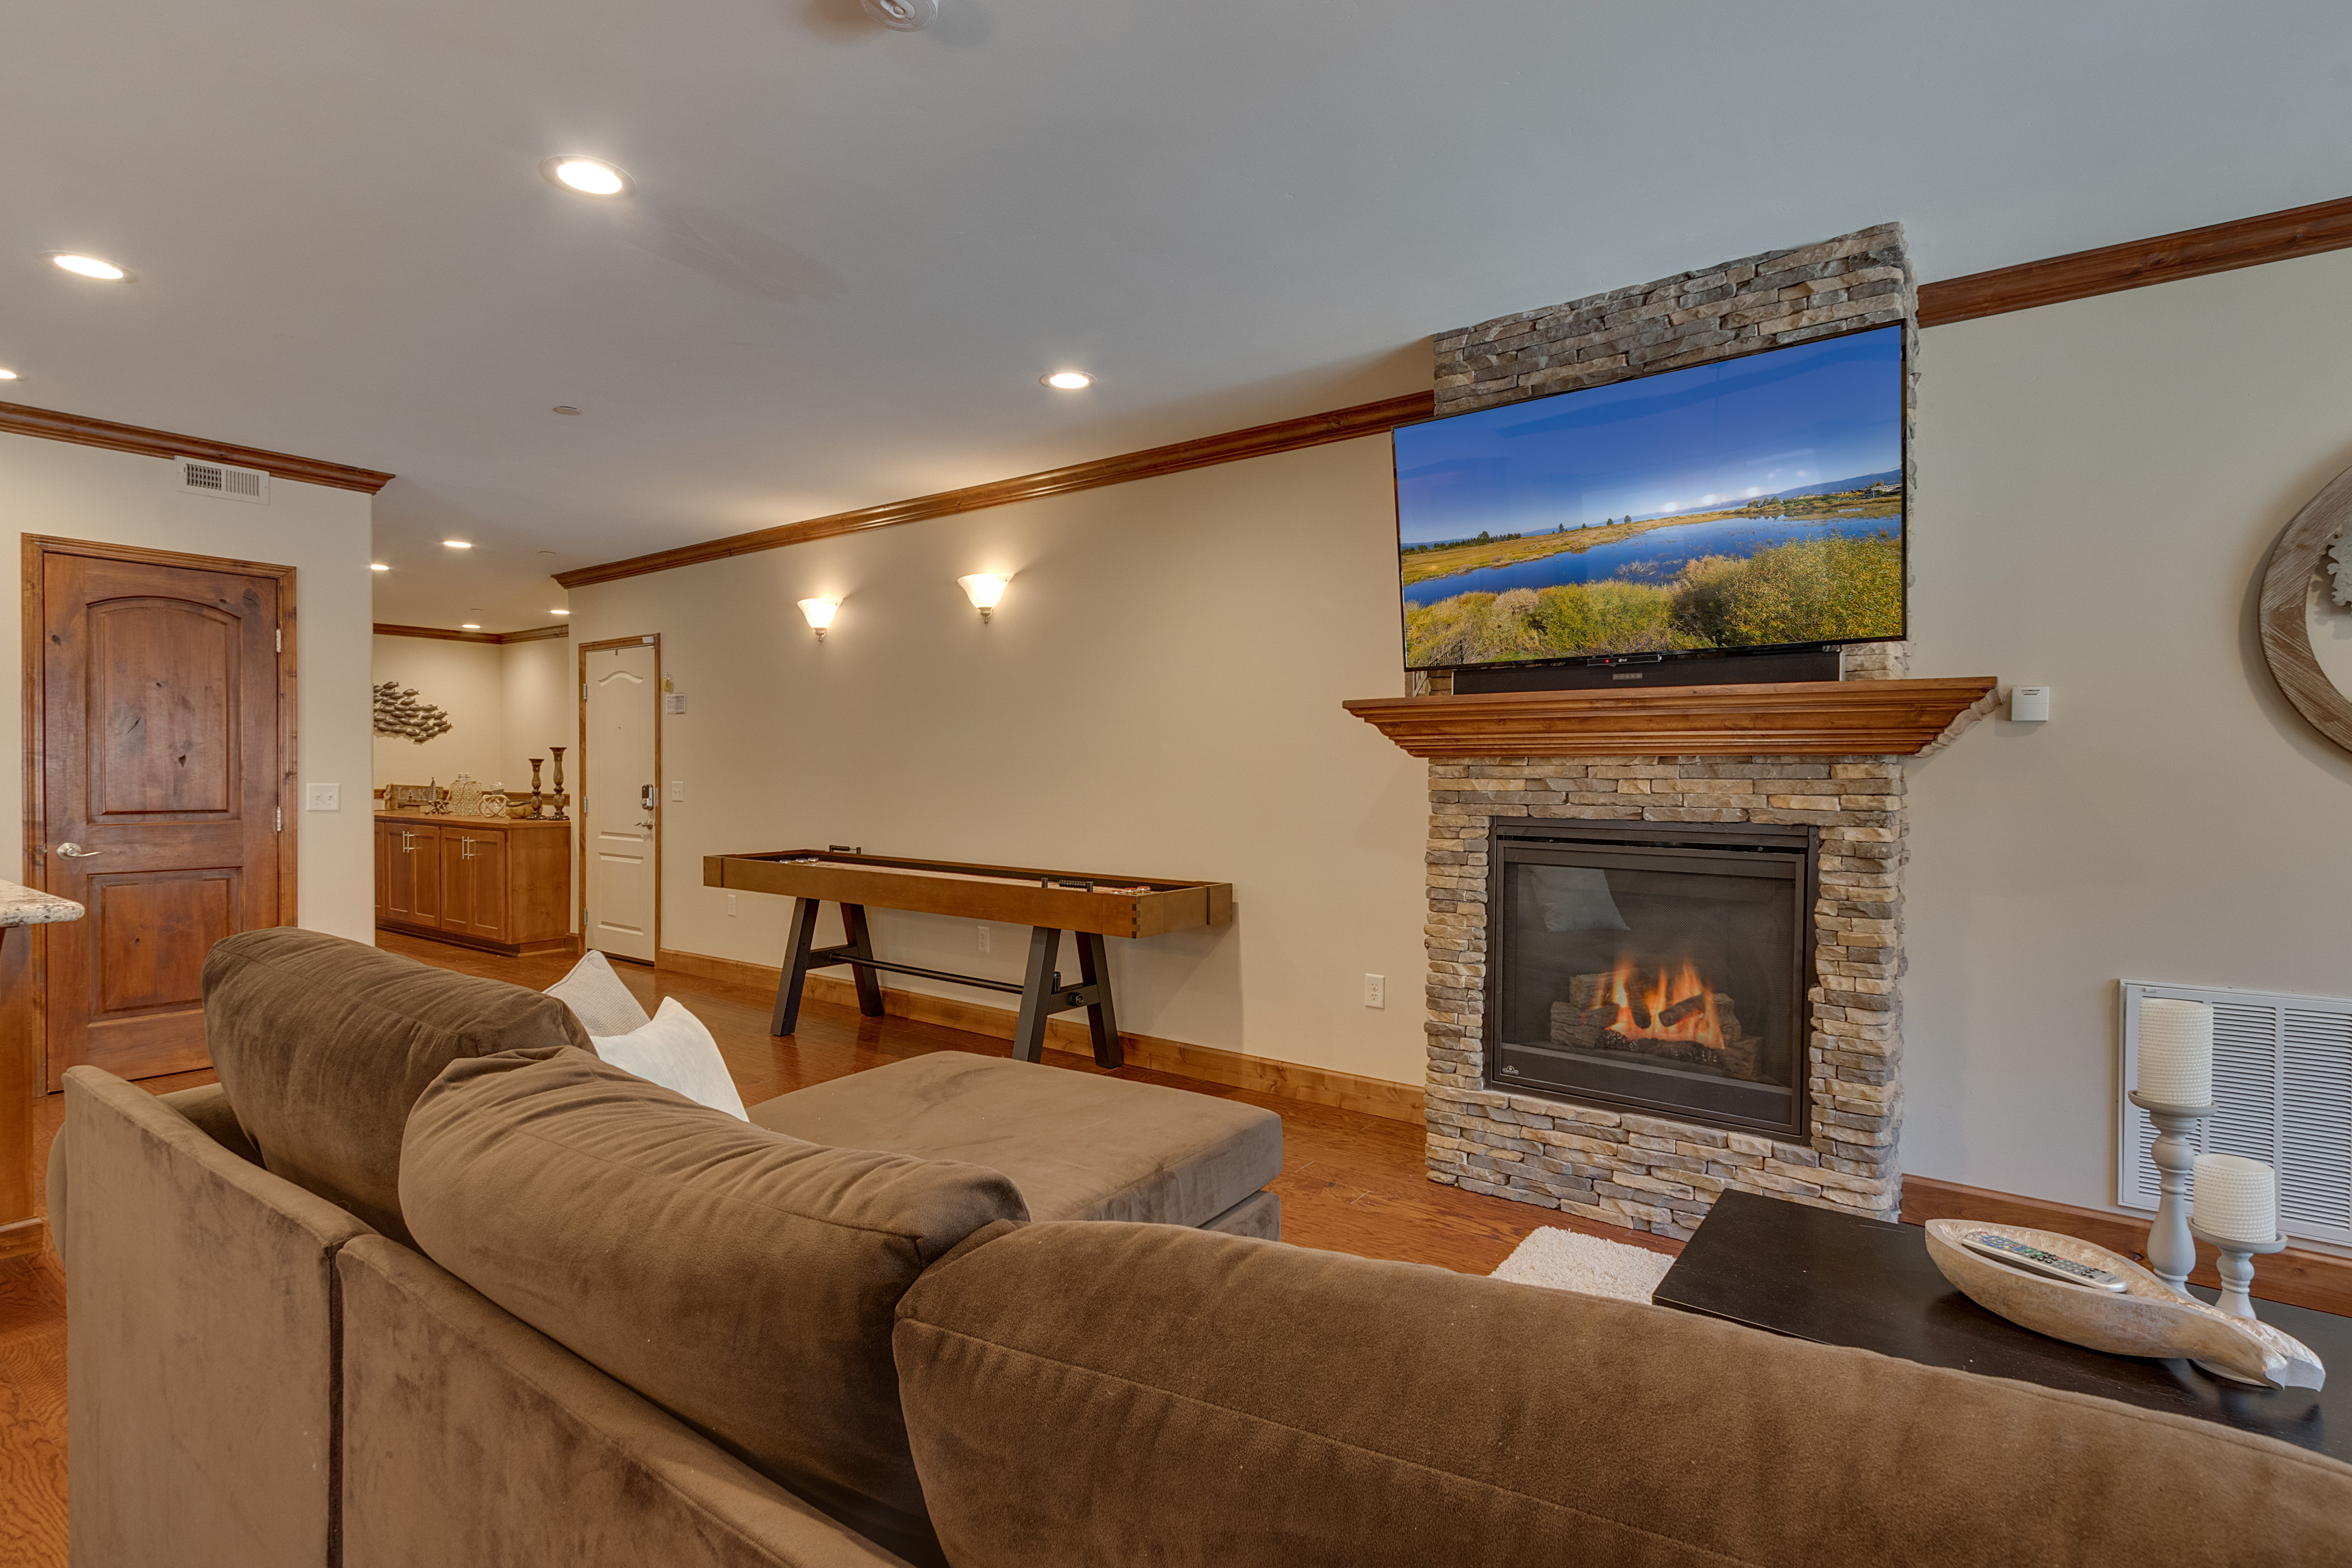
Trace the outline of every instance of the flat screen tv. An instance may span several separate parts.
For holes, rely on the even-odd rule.
[[[1393,432],[1405,664],[1412,670],[1588,660],[1605,656],[1692,657],[1826,647],[1904,637],[1906,529],[1903,327],[1892,325],[1400,427]]]

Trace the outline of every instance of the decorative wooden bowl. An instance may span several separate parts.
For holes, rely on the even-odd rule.
[[[2070,1237],[2040,1229],[1937,1218],[1926,1224],[1929,1254],[1949,1283],[1988,1310],[2040,1333],[2105,1352],[2151,1358],[2188,1358],[2246,1381],[2274,1386],[2322,1388],[2326,1373],[2317,1357],[2297,1340],[2258,1321],[2233,1317],[2167,1286],[2146,1268],[2106,1248]],[[2125,1292],[2112,1292],[2027,1273],[1967,1249],[1959,1237],[1971,1233],[1997,1234],[2116,1274],[2126,1281]]]

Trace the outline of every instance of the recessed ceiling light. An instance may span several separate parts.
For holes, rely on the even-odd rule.
[[[557,415],[574,416],[580,415],[582,411],[578,406],[567,405],[554,405],[551,411]]]
[[[388,564],[372,563],[369,569],[373,572],[387,572],[391,569]]]
[[[129,276],[123,268],[100,258],[77,253],[51,253],[50,259],[58,267],[81,276],[102,280],[121,280]]]
[[[447,539],[444,541],[445,547],[461,550],[467,550],[473,547],[471,542],[455,539]]]
[[[551,158],[541,163],[541,173],[551,181],[574,193],[601,197],[611,197],[628,194],[633,183],[625,172],[601,160],[573,155]]]
[[[1040,378],[1044,384],[1058,390],[1077,390],[1086,388],[1092,384],[1093,376],[1076,371],[1063,371],[1050,374]]]
[[[461,629],[470,631],[477,631],[482,629],[478,623],[465,623],[461,625]]]
[[[19,378],[17,373],[11,369],[0,368],[0,381],[12,381]]]
[[[559,616],[567,616],[572,612],[566,608],[552,608],[549,613]]]

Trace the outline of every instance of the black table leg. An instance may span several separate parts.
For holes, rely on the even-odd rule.
[[[1058,974],[1052,967],[1060,934],[1056,929],[1036,927],[1033,930],[1021,1004],[1013,1041],[1013,1059],[1034,1062],[1041,1061],[1050,994],[1058,989]]]
[[[857,904],[843,903],[841,907],[846,937],[845,951],[868,959],[875,957],[865,907]],[[885,1016],[880,983],[875,971],[862,964],[852,964],[852,968],[861,1014],[868,1018]]]
[[[1123,1066],[1123,1055],[1114,1007],[1104,937],[1096,932],[1077,932],[1076,937],[1083,985],[1095,989],[1096,998],[1087,1008],[1095,1058],[1098,1066],[1109,1069]]]
[[[797,899],[789,933],[784,964],[772,1021],[771,1036],[782,1037],[794,1033],[804,982],[809,967],[819,903],[814,899]]]

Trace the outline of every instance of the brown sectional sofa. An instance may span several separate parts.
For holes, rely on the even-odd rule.
[[[967,1157],[836,1146],[706,1110],[599,1062],[526,994],[418,969],[403,982],[369,949],[334,955],[287,932],[288,972],[365,1005],[219,1020],[224,1087],[156,1099],[90,1068],[69,1073],[59,1202],[68,1287],[72,1555],[84,1568],[440,1564],[1031,1568],[1118,1564],[2050,1564],[2149,1558],[2190,1564],[2352,1563],[2352,1468],[2256,1436],[2086,1398],[1781,1339],[1654,1309],[1304,1249],[1181,1224],[1030,1218],[1027,1186],[982,1155],[1012,1137],[993,1080],[925,1138]],[[1113,1158],[1095,1180],[1014,1149],[1046,1204],[1113,1214],[1124,1203],[1234,1208],[1179,1117],[1164,1159]],[[266,1167],[290,1133],[306,1179],[372,1205],[378,1225]],[[276,1009],[230,949],[214,997]],[[1078,1104],[1063,1161],[1102,1139]],[[400,1121],[388,1193],[381,1164],[384,1115]],[[342,1142],[278,1119],[331,1119]]]

